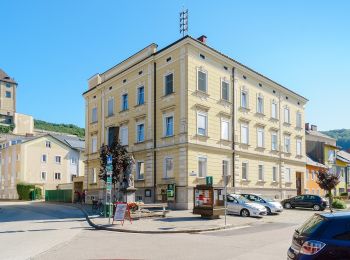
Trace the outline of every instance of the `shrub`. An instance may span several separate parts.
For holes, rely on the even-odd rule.
[[[42,199],[42,192],[41,188],[37,187],[35,187],[35,191],[34,189],[36,195],[35,199]]]
[[[17,191],[20,200],[31,200],[31,190],[34,190],[35,188],[35,186],[31,184],[30,184],[21,183],[17,184]]]
[[[332,208],[333,207],[337,209],[346,209],[347,207],[345,202],[341,200],[337,199],[334,199],[332,204]]]
[[[342,196],[347,197],[348,195],[348,193],[346,192],[344,192],[339,195]]]

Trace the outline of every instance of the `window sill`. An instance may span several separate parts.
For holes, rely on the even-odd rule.
[[[135,182],[141,182],[145,181],[144,177],[143,179],[135,179]]]
[[[288,185],[292,185],[294,183],[290,181],[286,181],[285,184]]]
[[[232,102],[230,100],[226,100],[221,98],[220,101],[221,103],[225,103],[231,105],[232,105]]]
[[[172,93],[165,94],[161,97],[162,99],[176,94],[176,92],[170,92]]]
[[[207,135],[196,134],[197,139],[198,138],[209,139],[209,136]]]
[[[118,112],[120,113],[126,112],[130,109],[125,109],[120,111]]]
[[[97,185],[97,182],[92,182],[94,183],[90,183],[89,185]]]
[[[231,142],[231,140],[229,139],[225,139],[221,138],[220,141],[223,142]]]
[[[145,141],[141,141],[139,142],[135,142],[134,145],[141,144],[145,143]]]
[[[242,182],[248,183],[252,181],[251,180],[245,179],[241,179],[241,183]]]
[[[283,125],[286,126],[290,127],[291,125],[291,123],[285,122],[284,121]]]
[[[250,110],[250,108],[240,106],[239,109],[241,111],[249,112]]]
[[[255,114],[256,116],[265,117],[266,115],[264,113],[256,112]]]
[[[278,118],[270,117],[270,120],[273,121],[279,121],[279,119]]]
[[[163,177],[162,180],[175,180],[175,177]]]
[[[301,159],[303,158],[303,155],[296,155],[296,158]]]
[[[272,181],[272,184],[278,184],[278,181]]]
[[[175,137],[175,135],[168,135],[170,136],[164,136],[160,138],[162,139],[166,139]]]
[[[207,97],[211,96],[206,92],[198,89],[195,91],[196,94],[203,95]]]
[[[204,176],[205,177],[201,177],[197,176],[196,178],[201,180],[207,178]]]
[[[284,152],[284,155],[289,156],[291,156],[291,153],[289,152]]]
[[[95,122],[90,122],[90,125],[93,125],[98,123],[98,121],[93,121]]]
[[[259,150],[263,151],[267,148],[263,147],[258,146],[258,147],[255,148],[258,150]]]
[[[263,184],[267,182],[263,180],[258,180],[257,182]]]
[[[298,130],[303,130],[303,128],[299,126],[296,126],[295,129]]]
[[[141,107],[145,105],[145,103],[141,103],[143,104],[138,104],[133,107],[136,108]]]
[[[113,114],[105,116],[107,117],[105,118],[110,118],[115,116],[114,112]]]

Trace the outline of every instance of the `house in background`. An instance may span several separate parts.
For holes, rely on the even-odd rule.
[[[3,124],[13,124],[14,120],[14,116],[16,111],[16,93],[17,85],[18,85],[16,81],[8,75],[0,68],[0,123]]]
[[[337,173],[340,177],[340,182],[337,186],[335,192],[336,195],[340,195],[344,193],[348,192],[349,174],[350,158],[350,154],[344,151],[338,151],[336,157],[336,171]]]
[[[318,195],[323,196],[325,195],[325,191],[321,189],[317,183],[317,176],[320,170],[324,170],[328,168],[324,165],[320,163],[314,161],[309,157],[307,157],[306,166],[306,172],[304,186],[304,192],[302,193],[309,194],[314,194]]]
[[[41,186],[43,191],[48,190],[56,189],[59,184],[72,183],[72,179],[76,176],[82,176],[84,173],[84,141],[75,136],[54,134],[47,134],[36,136],[15,136],[9,137],[0,144],[0,199],[17,199],[18,196],[16,188],[16,184],[22,182]]]

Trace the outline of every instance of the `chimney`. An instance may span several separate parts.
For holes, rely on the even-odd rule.
[[[305,130],[311,130],[309,128],[310,124],[309,123],[305,123]]]
[[[317,131],[317,126],[315,125],[311,125],[311,130],[313,131]]]
[[[203,35],[197,38],[197,40],[198,40],[204,44],[206,44],[207,36]]]

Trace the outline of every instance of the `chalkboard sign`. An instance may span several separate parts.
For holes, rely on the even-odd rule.
[[[127,204],[117,204],[117,205],[114,217],[114,221],[124,221],[125,215],[127,208]]]

